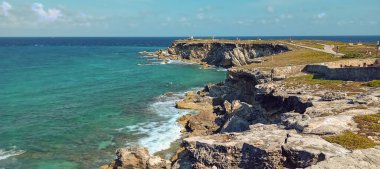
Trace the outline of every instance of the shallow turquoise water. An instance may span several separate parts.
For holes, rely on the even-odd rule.
[[[138,52],[144,50],[154,51],[161,47],[141,46],[77,46],[0,46],[0,168],[96,168],[112,159],[114,149],[125,145],[140,144],[145,144],[152,150],[158,151],[157,145],[165,145],[164,135],[174,136],[177,131],[173,129],[174,118],[180,115],[173,107],[174,101],[182,96],[179,94],[194,87],[200,87],[210,82],[219,82],[225,78],[225,72],[221,71],[200,69],[198,65],[170,64],[161,64],[157,61],[147,58],[139,57]],[[172,96],[161,96],[168,92],[177,92]]]

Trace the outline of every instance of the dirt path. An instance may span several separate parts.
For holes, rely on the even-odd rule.
[[[317,51],[331,54],[338,56],[344,56],[344,54],[335,52],[333,49],[334,49],[334,45],[319,44],[324,46],[324,49],[320,49],[312,47],[302,45],[294,44],[295,43],[281,42],[289,45],[290,45],[299,47],[308,49]]]

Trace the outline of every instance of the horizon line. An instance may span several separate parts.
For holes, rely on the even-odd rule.
[[[191,36],[0,36],[0,38],[182,38],[191,37]],[[232,37],[271,37],[342,37],[349,36],[353,37],[368,36],[380,36],[380,34],[378,35],[261,35],[263,36],[257,35],[241,35],[233,36],[235,35],[217,36],[192,36],[194,37],[204,38],[207,37],[213,37],[217,38]]]

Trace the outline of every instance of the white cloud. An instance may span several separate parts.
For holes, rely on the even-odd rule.
[[[323,13],[319,13],[317,16],[318,19],[322,19],[326,17],[328,15],[326,13],[322,12]]]
[[[275,10],[273,6],[268,6],[267,9],[268,12],[271,13],[275,12]]]
[[[8,16],[9,15],[9,11],[12,9],[12,5],[5,1],[4,0],[0,6],[1,11],[4,16]]]
[[[39,3],[33,3],[31,8],[39,17],[41,21],[52,22],[56,21],[57,20],[61,17],[63,16],[62,11],[58,9],[54,8],[49,9],[45,10],[43,4]]]

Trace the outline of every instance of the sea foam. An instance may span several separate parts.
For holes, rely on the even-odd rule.
[[[147,148],[151,154],[170,148],[171,143],[181,138],[181,126],[175,121],[180,117],[190,112],[192,110],[181,110],[175,108],[175,102],[178,101],[184,97],[185,92],[181,93],[176,93],[168,94],[157,97],[153,103],[149,106],[148,110],[162,117],[162,120],[141,123],[134,125],[123,128],[131,132],[137,132],[145,137],[140,138],[137,144],[143,146]],[[128,145],[133,145],[132,143]]]
[[[0,160],[3,160],[13,156],[21,155],[22,154],[26,152],[23,150],[17,150],[16,147],[12,147],[12,148],[8,150],[4,150],[0,149]]]

